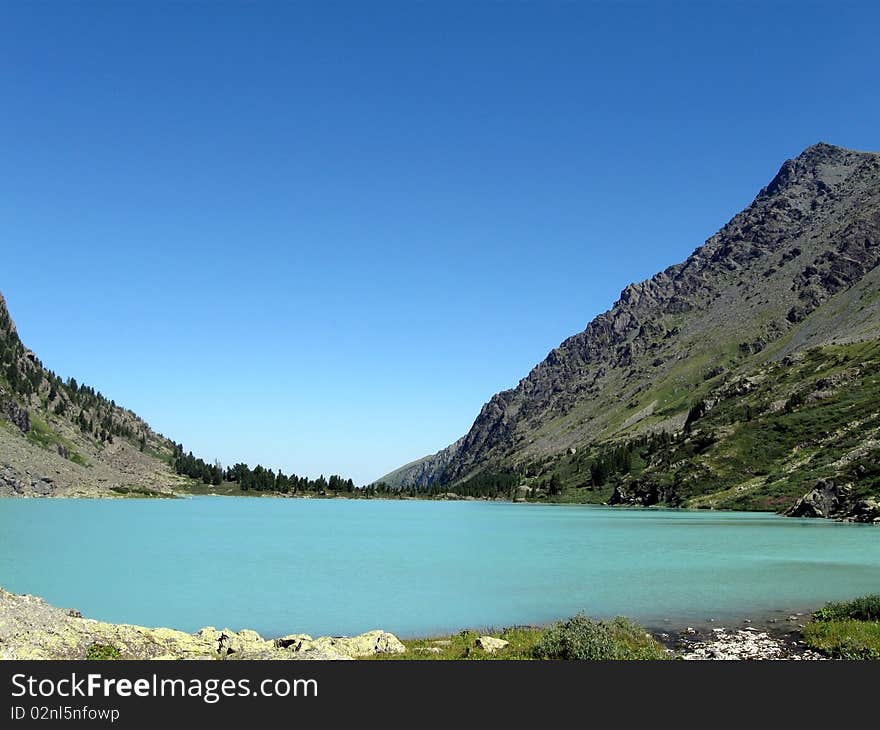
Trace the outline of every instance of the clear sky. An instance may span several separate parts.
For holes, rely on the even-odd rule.
[[[93,385],[205,459],[245,461],[310,475],[340,473],[362,483],[446,445],[464,433],[493,392],[513,386],[557,344],[610,306],[624,286],[681,260],[753,198],[784,160],[819,140],[861,149],[880,150],[880,7],[875,3],[563,3],[546,2],[173,3],[0,3],[0,285],[24,340],[56,372]]]

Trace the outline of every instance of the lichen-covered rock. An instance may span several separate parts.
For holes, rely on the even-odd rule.
[[[70,611],[50,606],[38,597],[14,595],[0,589],[0,659],[84,659],[93,645],[113,646],[123,659],[154,659],[166,656],[185,658],[209,654],[211,646],[200,636],[164,628],[151,629],[138,626],[106,623],[70,615]]]
[[[337,652],[345,656],[356,658],[371,656],[378,654],[397,654],[406,652],[406,648],[398,638],[392,634],[381,630],[373,630],[354,637],[320,637],[313,640],[307,648],[326,652]]]
[[[0,589],[0,659],[87,659],[93,647],[111,648],[122,659],[178,660],[182,659],[257,660],[344,660],[381,653],[401,653],[406,649],[393,634],[379,630],[353,637],[321,637],[314,639],[307,635],[292,635],[274,640],[263,639],[257,632],[246,629],[238,631],[206,627],[193,634],[167,628],[150,628],[132,625],[107,623],[84,618],[76,610],[55,608],[36,596],[13,594]]]

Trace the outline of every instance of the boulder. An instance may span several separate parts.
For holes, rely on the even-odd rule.
[[[478,648],[488,653],[494,653],[505,648],[509,645],[509,641],[490,636],[481,636],[476,640],[475,645]]]
[[[275,639],[274,643],[277,648],[289,649],[294,652],[302,650],[304,646],[308,646],[312,644],[313,639],[310,635],[304,634],[291,634]]]
[[[330,653],[336,653],[353,658],[372,656],[378,654],[398,654],[406,652],[406,648],[400,640],[392,634],[381,630],[375,630],[351,637],[320,637],[312,641],[309,646],[303,648]]]
[[[0,472],[0,496],[20,495],[25,493],[25,485],[21,475],[8,465],[5,465]]]
[[[847,516],[847,520],[855,522],[866,523],[880,523],[880,502],[874,499],[862,499],[857,501]]]
[[[846,487],[837,487],[832,480],[820,479],[812,490],[799,499],[785,514],[794,517],[825,518],[838,516],[846,512],[846,505],[850,490]]]
[[[54,491],[55,487],[53,480],[48,477],[44,477],[32,481],[32,489],[35,494],[41,496],[49,496]]]
[[[241,641],[248,643],[264,643],[264,640],[257,631],[248,629],[244,629],[238,632],[238,636]]]

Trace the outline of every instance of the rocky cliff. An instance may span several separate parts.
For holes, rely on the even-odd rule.
[[[541,472],[543,465],[577,449],[649,433],[682,431],[693,401],[693,391],[716,376],[731,377],[817,346],[836,345],[880,337],[877,265],[880,255],[880,154],[854,151],[820,142],[786,163],[750,204],[682,262],[623,290],[615,305],[555,349],[514,388],[497,394],[485,404],[467,435],[435,455],[393,472],[384,479],[398,487],[454,485],[488,469],[513,468],[525,476]]]

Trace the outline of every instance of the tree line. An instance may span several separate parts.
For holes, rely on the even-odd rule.
[[[238,463],[224,470],[219,461],[210,464],[188,452],[184,452],[182,444],[174,444],[173,467],[176,473],[187,476],[213,486],[218,486],[224,481],[234,483],[243,491],[274,492],[285,494],[293,494],[307,492],[319,494],[331,492],[336,493],[354,493],[356,488],[352,479],[347,479],[335,474],[327,478],[322,475],[315,479],[266,468],[259,464],[253,468],[243,463]]]

